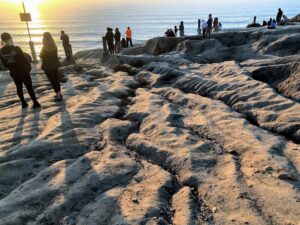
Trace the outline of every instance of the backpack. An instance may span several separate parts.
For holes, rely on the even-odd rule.
[[[24,53],[24,55],[30,65],[33,61],[31,55],[27,54],[29,53]]]

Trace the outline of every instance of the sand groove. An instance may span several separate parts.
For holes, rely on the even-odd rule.
[[[255,30],[215,34],[212,40],[204,41],[195,36],[169,40],[157,38],[150,41],[143,47],[127,49],[121,54],[110,57],[103,65],[100,50],[77,53],[77,63],[82,67],[82,74],[70,65],[64,69],[70,72],[63,86],[66,102],[59,104],[52,102],[53,94],[44,75],[33,76],[34,84],[43,106],[41,110],[21,110],[13,85],[7,74],[0,74],[0,188],[0,225],[130,225],[180,225],[263,224],[298,225],[300,220],[300,157],[299,91],[298,83],[299,65],[299,48],[283,47],[288,43],[298,43],[298,27],[272,31]]]

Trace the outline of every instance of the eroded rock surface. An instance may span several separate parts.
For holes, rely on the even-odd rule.
[[[66,66],[67,78],[63,86],[65,101],[59,104],[52,102],[53,93],[44,75],[33,75],[34,84],[42,106],[41,110],[22,110],[15,94],[14,86],[7,73],[0,74],[0,113],[0,225],[44,225],[52,224],[75,225],[173,224],[178,225],[217,224],[260,224],[300,225],[300,105],[299,26],[294,26],[271,31],[259,28],[237,32],[224,32],[215,34],[211,40],[202,40],[199,36],[180,38],[158,38],[148,41],[145,46],[125,50],[119,55],[111,56],[105,63],[99,50],[76,54],[77,66]]]

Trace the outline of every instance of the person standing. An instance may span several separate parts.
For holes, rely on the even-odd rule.
[[[209,17],[207,21],[206,37],[208,39],[212,38],[211,37],[211,33],[213,24],[212,14],[209,14]]]
[[[106,37],[107,43],[109,50],[110,54],[113,54],[114,52],[114,37],[115,39],[113,32],[112,32],[113,30],[112,29],[108,27],[107,30]]]
[[[176,25],[174,28],[175,35],[177,38],[178,29]]]
[[[14,46],[12,38],[9,33],[2,33],[1,38],[1,45],[2,47],[0,51],[0,57],[2,62],[5,67],[9,69],[10,75],[14,81],[17,89],[17,93],[19,98],[22,103],[22,108],[27,108],[28,105],[24,97],[23,90],[23,84],[24,84],[33,102],[33,108],[37,108],[42,107],[37,100],[32,84],[31,76],[30,75],[31,67],[30,63],[24,54],[21,48],[17,46]]]
[[[61,31],[61,35],[60,40],[62,40],[63,44],[64,52],[65,50],[66,59],[67,61],[71,60],[71,48],[69,40],[69,36],[67,34],[66,35],[64,31]]]
[[[54,97],[54,101],[60,102],[64,99],[61,93],[61,87],[59,81],[58,73],[58,69],[60,65],[58,57],[58,52],[57,47],[52,36],[49,32],[45,32],[43,35],[43,41],[42,39],[43,46],[40,55],[41,60],[42,58],[42,68],[51,84],[54,91],[56,95]]]
[[[201,27],[202,27],[203,39],[207,38],[206,37],[207,24],[205,20],[202,20]]]
[[[126,40],[127,44],[126,42],[127,47],[129,47],[129,42],[130,44],[130,46],[133,47],[132,40],[132,31],[129,26],[126,31]]]
[[[179,27],[180,37],[183,37],[184,35],[184,23],[182,20]]]
[[[278,11],[276,19],[276,22],[279,23],[281,22],[281,19],[283,15],[283,10],[282,12],[281,8],[279,8]]]
[[[118,53],[120,52],[121,48],[121,34],[118,28],[116,28],[115,31],[115,36],[114,34],[115,42],[115,52]]]

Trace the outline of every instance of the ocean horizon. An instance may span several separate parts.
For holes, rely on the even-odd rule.
[[[43,32],[47,31],[51,32],[59,48],[59,54],[63,55],[60,39],[60,31],[63,30],[70,36],[70,40],[73,48],[73,52],[77,52],[83,50],[102,48],[102,42],[101,37],[106,33],[106,27],[119,28],[123,36],[128,25],[133,29],[133,38],[134,44],[140,44],[151,38],[164,35],[166,29],[179,25],[180,21],[185,21],[185,35],[193,35],[197,34],[197,23],[198,19],[207,19],[208,14],[212,13],[214,17],[218,17],[223,26],[223,29],[234,29],[245,28],[247,24],[252,22],[253,16],[257,16],[257,22],[262,23],[263,20],[276,17],[277,7],[269,6],[259,8],[242,6],[235,7],[231,6],[221,7],[204,7],[198,6],[185,8],[175,4],[171,7],[164,6],[159,8],[155,7],[146,9],[142,7],[124,9],[123,7],[101,8],[90,10],[79,10],[73,11],[67,14],[63,13],[41,14],[29,24],[33,41],[34,41],[37,53],[40,51]],[[25,23],[21,23],[17,13],[7,16],[0,16],[0,32],[8,32],[12,34],[15,44],[20,46],[27,52],[29,52],[27,28]],[[282,8],[285,15],[291,18],[300,12],[300,7],[294,7],[287,4]]]

